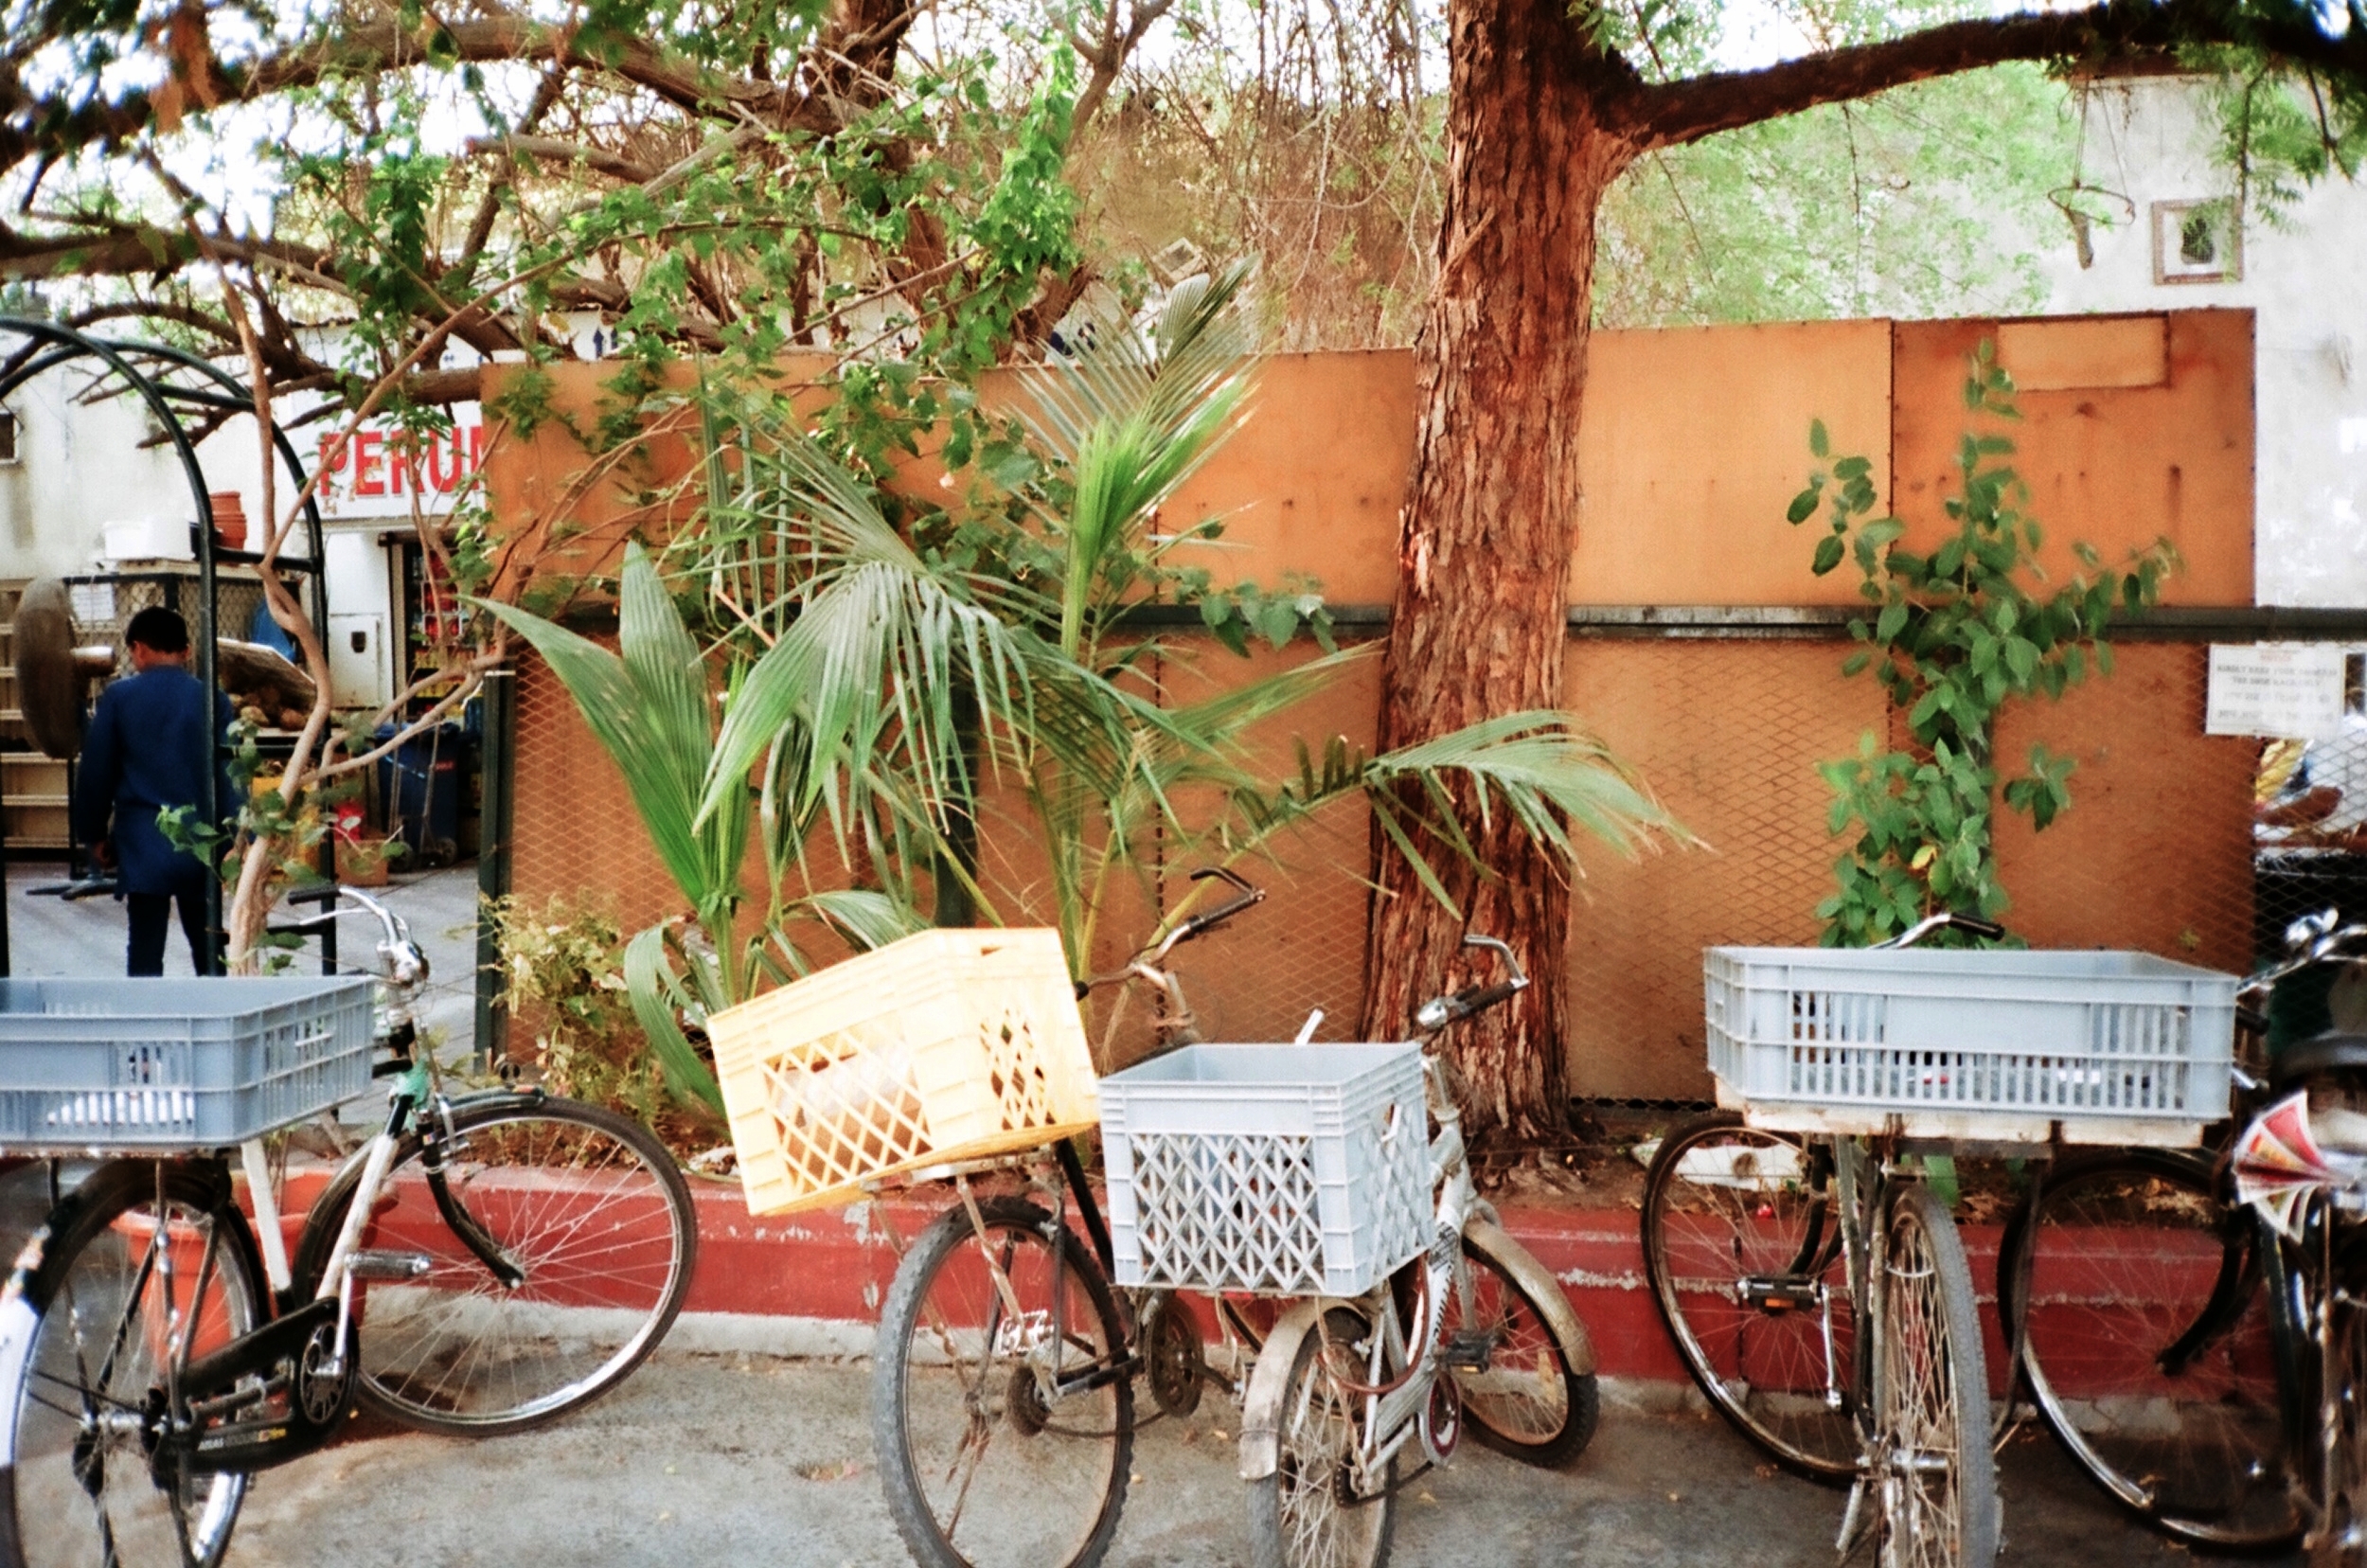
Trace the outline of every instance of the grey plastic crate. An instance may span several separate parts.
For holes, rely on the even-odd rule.
[[[1725,1093],[1767,1125],[1812,1126],[1798,1114],[1821,1114],[1832,1131],[1870,1130],[1876,1118],[1904,1132],[2018,1141],[2061,1134],[2074,1142],[2184,1143],[2228,1114],[2236,977],[2137,953],[2103,951],[1856,950],[1717,947],[1704,953],[1708,1062]]]
[[[146,1150],[226,1148],[354,1098],[369,1088],[374,982],[362,976],[327,978],[40,979],[0,981],[0,1145],[8,1148]]]
[[[1100,1080],[1099,1104],[1116,1277],[1120,1285],[1337,1296],[1360,1294],[1426,1248],[1434,1223],[1428,1158],[1428,1131],[1418,1046],[1410,1044],[1195,1045]]]

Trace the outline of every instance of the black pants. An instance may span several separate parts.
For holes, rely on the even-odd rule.
[[[182,928],[189,944],[193,967],[199,974],[206,972],[205,895],[202,886],[181,888],[170,894],[126,894],[130,930],[126,973],[132,977],[161,976],[171,906],[177,900]]]

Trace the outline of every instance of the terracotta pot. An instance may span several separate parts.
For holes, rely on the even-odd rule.
[[[217,537],[223,547],[234,551],[245,548],[249,522],[243,510],[241,492],[209,492]]]

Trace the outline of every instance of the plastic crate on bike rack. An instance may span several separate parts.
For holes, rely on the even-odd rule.
[[[2140,953],[2105,951],[1874,950],[1715,947],[1703,955],[1708,1056],[1721,1103],[1745,1109],[1755,1126],[1803,1132],[1872,1132],[1984,1141],[2188,1146],[2229,1110],[2236,977]]]
[[[1124,1285],[1348,1297],[1360,1294],[1428,1247],[1434,1225],[1420,1052],[1417,1044],[1285,1044],[1193,1045],[1116,1074],[1101,1083],[1101,1123],[1116,1281]]]
[[[867,1182],[928,1167],[1038,1148],[1092,1129],[1096,1113],[1093,1064],[1059,935],[1049,930],[957,929],[919,933],[710,1016],[708,1029],[748,1207],[758,1216],[851,1201]]]
[[[374,984],[367,976],[0,980],[0,1146],[11,1149],[169,1150],[227,1148],[363,1096],[369,1089]]]

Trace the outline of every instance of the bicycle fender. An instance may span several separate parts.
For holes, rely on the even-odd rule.
[[[1597,1372],[1597,1360],[1590,1333],[1572,1307],[1557,1278],[1499,1225],[1476,1219],[1467,1222],[1466,1233],[1488,1252],[1512,1274],[1549,1317],[1550,1327],[1563,1345],[1571,1347],[1572,1373],[1590,1377]]]
[[[1278,1470],[1278,1425],[1290,1375],[1305,1337],[1313,1330],[1326,1302],[1307,1299],[1292,1306],[1279,1318],[1256,1358],[1242,1399],[1241,1426],[1238,1440],[1238,1475],[1246,1483],[1272,1477]]]

